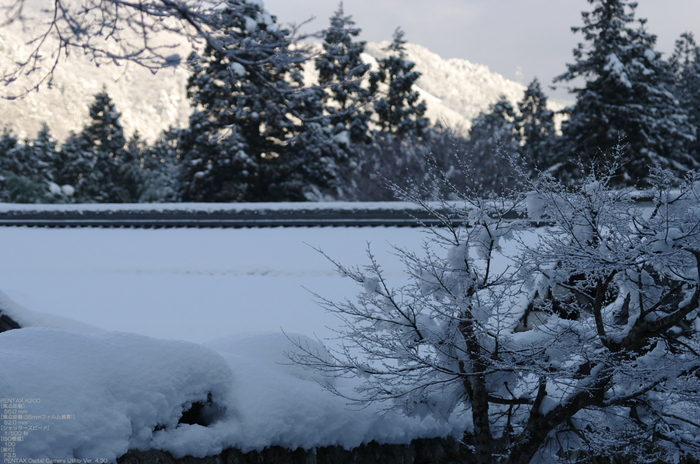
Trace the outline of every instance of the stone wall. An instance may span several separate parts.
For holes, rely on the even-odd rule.
[[[349,450],[336,446],[323,447],[310,450],[297,449],[293,451],[279,447],[272,447],[261,450],[244,453],[236,449],[228,449],[218,455],[202,458],[196,458],[188,456],[178,459],[173,458],[168,452],[154,450],[144,451],[132,450],[118,459],[118,464],[459,464],[472,462],[465,450],[455,439],[418,439],[407,445],[382,445],[374,442]]]

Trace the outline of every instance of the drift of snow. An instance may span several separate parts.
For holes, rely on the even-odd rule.
[[[327,392],[301,367],[284,362],[283,352],[293,348],[283,334],[250,335],[221,338],[204,346],[187,342],[164,340],[124,333],[83,334],[47,328],[27,328],[0,333],[0,355],[4,361],[0,386],[1,398],[17,400],[23,406],[20,415],[29,416],[28,423],[40,429],[28,431],[14,446],[16,458],[53,460],[64,459],[105,459],[111,463],[130,449],[162,449],[170,452],[177,458],[187,455],[198,457],[216,454],[231,446],[246,451],[277,445],[292,449],[334,445],[350,448],[372,440],[387,443],[406,443],[415,438],[447,435],[454,432],[453,425],[410,419],[398,413],[381,415],[376,407],[358,410],[348,409],[344,400]],[[177,422],[195,401],[205,404],[203,417],[211,423],[207,426]],[[350,393],[353,385],[347,382],[340,387]],[[313,346],[313,340],[295,337]]]
[[[160,340],[130,334],[114,333],[84,334],[44,328],[27,328],[0,333],[0,355],[3,359],[2,394],[3,399],[21,399],[25,412],[20,419],[28,418],[29,426],[37,426],[41,430],[30,430],[15,447],[17,458],[50,459],[105,459],[112,461],[132,448],[145,449],[151,445],[155,427],[164,427],[161,435],[166,435],[175,428],[184,408],[196,401],[206,401],[210,392],[215,404],[230,404],[228,397],[234,377],[225,360],[210,350],[192,343]]]

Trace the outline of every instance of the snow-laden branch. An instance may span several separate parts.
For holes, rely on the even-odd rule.
[[[321,299],[321,305],[338,316],[341,324],[336,330],[341,346],[321,355],[302,348],[292,356],[296,361],[332,375],[356,376],[364,380],[353,401],[377,402],[410,415],[430,415],[445,420],[465,413],[473,420],[464,441],[475,449],[476,462],[526,463],[544,461],[547,455],[561,459],[601,456],[670,456],[677,452],[698,457],[696,418],[700,411],[700,341],[697,334],[700,297],[700,208],[695,200],[699,183],[691,175],[674,193],[664,186],[664,173],[657,170],[653,209],[632,202],[630,192],[608,189],[609,177],[591,177],[577,188],[567,188],[545,175],[530,185],[530,193],[518,198],[485,201],[473,196],[434,210],[444,227],[433,228],[421,252],[396,249],[405,264],[407,282],[392,287],[374,255],[368,249],[369,265],[359,269],[334,263],[341,274],[354,280],[363,289],[356,299],[339,303]],[[656,435],[662,422],[664,438],[650,449],[635,451],[624,443]],[[506,214],[528,209],[530,216],[518,221]]]

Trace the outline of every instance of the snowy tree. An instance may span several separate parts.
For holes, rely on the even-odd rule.
[[[582,177],[580,159],[593,160],[609,152],[622,139],[628,143],[628,162],[621,166],[617,183],[629,185],[638,184],[643,186],[648,182],[649,168],[656,163],[680,173],[697,166],[697,162],[688,153],[688,146],[695,138],[695,132],[688,120],[688,115],[673,95],[674,78],[669,66],[654,49],[656,37],[644,29],[645,20],[635,21],[634,16],[635,3],[622,0],[589,0],[594,6],[593,12],[583,12],[584,26],[572,28],[576,32],[581,32],[588,45],[580,44],[574,51],[575,63],[568,65],[568,71],[554,80],[558,82],[584,78],[585,85],[570,90],[576,97],[576,104],[567,110],[570,117],[562,126],[561,172],[575,179]]]
[[[19,142],[17,138],[9,129],[5,128],[0,139],[0,180],[4,182],[7,174],[16,170],[19,164],[17,160],[14,160]],[[3,201],[7,201],[7,192],[3,190]]]
[[[430,123],[424,116],[426,109],[425,101],[420,101],[420,94],[412,87],[420,76],[419,72],[412,70],[416,64],[406,59],[404,33],[399,27],[394,33],[393,40],[386,50],[388,57],[378,60],[379,71],[370,72],[370,94],[378,96],[373,106],[377,118],[376,122],[381,131],[392,133],[400,136],[411,133],[421,135]]]
[[[696,133],[696,138],[690,147],[690,153],[696,160],[700,160],[700,48],[696,43],[692,33],[684,33],[679,40],[677,40],[675,49],[670,61],[673,70],[676,76],[676,95],[682,106],[688,112],[690,124],[694,126]]]
[[[637,204],[630,190],[610,190],[613,175],[591,176],[572,189],[545,175],[529,184],[530,192],[521,196],[484,199],[470,194],[463,197],[458,205],[417,202],[441,220],[443,228],[434,228],[422,251],[397,250],[406,267],[408,283],[395,287],[370,251],[368,265],[362,268],[336,264],[338,271],[363,288],[355,301],[334,302],[321,299],[323,307],[340,317],[339,343],[319,351],[299,342],[292,359],[330,375],[358,378],[362,381],[353,396],[334,389],[335,382],[326,383],[329,389],[361,404],[376,402],[409,415],[447,420],[460,413],[470,418],[463,442],[475,463],[614,462],[676,462],[700,458],[700,423],[700,333],[700,176],[693,172],[676,190],[672,173],[656,169],[650,174],[653,202]]]
[[[327,87],[331,103],[328,109],[331,113],[330,120],[334,134],[341,134],[345,131],[349,132],[350,138],[353,142],[364,142],[368,140],[370,111],[364,107],[369,103],[371,97],[368,90],[362,86],[362,79],[371,67],[362,61],[361,55],[364,51],[365,41],[354,42],[353,38],[358,36],[361,30],[354,27],[355,23],[350,16],[345,16],[342,1],[337,10],[330,19],[331,26],[324,32],[323,51],[315,60],[315,66],[319,74],[319,85]]]
[[[505,160],[518,154],[520,137],[516,125],[516,115],[513,106],[503,95],[501,98],[486,111],[480,113],[478,117],[474,120],[468,136],[469,143],[468,150],[470,163],[474,164],[476,169],[490,171],[494,173],[505,174],[503,166]],[[482,189],[490,191],[500,191],[505,179],[494,176],[486,176],[481,179],[490,181],[482,185]]]
[[[5,155],[6,159],[5,166],[18,175],[32,178],[39,182],[48,183],[53,181],[53,171],[57,161],[57,154],[56,141],[52,139],[48,126],[45,123],[35,139],[31,139],[27,138],[23,143],[18,143]]]
[[[45,123],[34,140],[26,140],[24,144],[17,147],[18,157],[22,166],[16,173],[20,176],[15,180],[17,186],[16,195],[12,201],[30,203],[52,203],[57,202],[61,203],[67,201],[67,195],[55,181],[55,174],[59,161],[57,143],[52,137],[48,127]]]
[[[553,144],[555,135],[554,113],[547,108],[547,98],[541,89],[539,81],[535,78],[528,86],[522,99],[518,104],[519,114],[515,119],[521,142],[519,151],[523,160],[530,169],[546,170],[553,164],[552,155]]]
[[[520,174],[511,164],[493,152],[488,152],[484,157],[473,152],[471,142],[459,134],[437,125],[424,132],[422,136],[408,134],[400,138],[383,132],[375,132],[372,143],[357,147],[356,166],[346,179],[346,189],[344,199],[355,201],[391,201],[400,200],[393,187],[415,191],[419,198],[426,200],[455,199],[466,189],[494,192],[501,192],[515,185]]]
[[[130,201],[124,195],[120,166],[126,159],[126,140],[120,121],[120,115],[108,94],[104,91],[97,94],[94,103],[89,107],[90,121],[79,134],[72,133],[63,144],[61,149],[59,167],[56,173],[56,181],[62,185],[65,184],[71,186],[75,193],[75,202],[119,202]]]
[[[139,202],[175,202],[178,198],[180,171],[180,154],[178,150],[180,129],[170,128],[162,134],[153,146],[147,147],[143,156],[143,167],[145,171],[144,178],[139,191]]]
[[[89,174],[93,170],[94,162],[90,145],[86,139],[77,134],[72,132],[62,145],[59,154],[59,159],[58,168],[55,173],[57,184],[69,186],[73,193],[72,198],[75,202],[81,203],[88,202],[93,202],[91,189],[85,188],[89,181]]]
[[[59,162],[56,141],[52,139],[48,126],[44,125],[35,139],[26,139],[22,144],[11,134],[6,132],[0,145],[4,151],[0,159],[2,159],[0,171],[5,179],[4,184],[4,199],[9,202],[26,203],[44,203],[61,202],[65,200],[65,195],[58,185],[54,183],[55,171]]]
[[[187,87],[195,108],[188,130],[181,137],[180,151],[184,154],[181,196],[184,201],[253,201],[302,200],[306,198],[306,186],[289,178],[301,176],[297,169],[323,170],[323,160],[306,159],[300,164],[298,154],[308,155],[331,140],[330,132],[323,142],[306,150],[303,145],[318,140],[312,136],[294,138],[308,130],[318,134],[318,125],[325,125],[319,89],[302,89],[301,64],[284,59],[291,44],[289,30],[278,27],[274,18],[256,1],[232,0],[219,13],[217,41],[226,44],[224,52],[209,45],[201,54],[193,53],[188,61],[192,71]],[[234,53],[238,62],[229,57]]]
[[[121,201],[125,203],[135,203],[140,201],[142,191],[146,182],[147,172],[143,169],[144,155],[148,148],[146,143],[141,138],[137,130],[129,140],[119,160],[117,194]]]
[[[55,171],[59,160],[58,148],[56,140],[52,136],[48,125],[44,124],[34,140],[32,142],[32,150],[33,154],[30,156],[36,164],[36,173],[41,180],[45,182],[54,182]]]

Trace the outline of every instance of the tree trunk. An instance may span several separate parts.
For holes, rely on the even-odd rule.
[[[482,357],[482,350],[474,329],[474,324],[470,319],[460,323],[460,329],[466,341],[467,347],[472,365],[472,372],[463,381],[470,398],[474,428],[475,464],[492,464],[493,442],[490,429],[489,410],[489,403],[484,372],[486,371],[486,366]]]
[[[489,412],[489,405],[484,375],[474,375],[471,379],[466,381],[471,381],[472,391],[471,405],[474,428],[474,439],[476,464],[492,464],[492,444],[493,442],[490,429]]]

